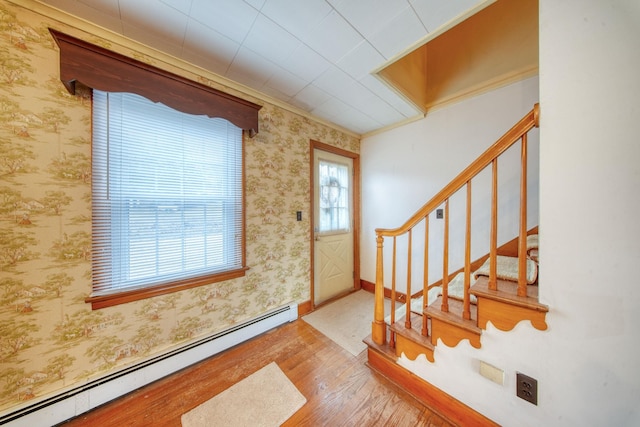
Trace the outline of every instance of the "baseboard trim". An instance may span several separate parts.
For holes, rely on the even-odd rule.
[[[500,426],[498,424],[419,377],[373,349],[368,347],[368,366],[393,382],[412,395],[419,401],[444,417],[457,425],[472,426]]]
[[[375,293],[375,283],[371,282],[361,279],[360,281],[361,285],[361,289],[365,290],[371,293]],[[406,293],[396,291],[396,302],[406,303]],[[384,291],[384,297],[391,300],[391,289],[385,288]]]
[[[294,303],[273,310],[223,331],[197,340],[163,354],[159,355],[105,376],[45,398],[4,414],[0,414],[0,425],[21,426],[55,425],[88,411],[141,387],[221,352],[285,323],[295,321],[298,317],[298,305]]]
[[[308,300],[298,304],[298,318],[302,317],[303,316],[312,312],[312,305],[310,300]]]

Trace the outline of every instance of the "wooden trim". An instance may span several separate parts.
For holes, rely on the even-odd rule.
[[[371,368],[393,382],[412,395],[419,401],[441,415],[457,425],[472,426],[498,426],[498,424],[431,384],[384,356],[368,347],[368,360],[367,365]]]
[[[309,183],[310,187],[309,191],[310,195],[310,211],[309,216],[310,220],[309,229],[310,255],[310,296],[312,308],[315,308],[314,295],[315,290],[314,275],[314,263],[315,259],[314,244],[314,180],[314,150],[317,149],[352,159],[353,179],[353,221],[354,225],[353,236],[353,266],[354,270],[353,279],[353,289],[358,291],[361,287],[360,276],[360,233],[361,215],[360,211],[361,201],[360,174],[360,155],[331,145],[314,140],[310,140],[309,162],[310,166],[309,170],[310,176]]]
[[[247,268],[245,267],[237,270],[191,279],[178,281],[145,288],[110,294],[90,296],[85,299],[85,302],[92,304],[92,310],[104,308],[120,304],[127,303],[192,288],[228,280],[244,276]]]
[[[360,283],[361,289],[371,293],[375,293],[375,283],[370,282],[360,278]],[[405,303],[407,299],[405,293],[400,292],[396,291],[396,301],[401,303]],[[384,288],[384,299],[392,299],[392,291],[388,288]],[[420,296],[422,293],[422,291],[418,291],[416,295]]]
[[[49,30],[60,49],[60,79],[70,93],[74,95],[77,81],[88,87],[110,92],[126,92],[139,94],[155,102],[159,102],[183,112],[191,114],[205,114],[211,117],[221,117],[254,135],[258,132],[258,112],[261,106],[169,72],[109,50],[86,42],[53,29]]]
[[[312,312],[312,304],[311,300],[307,300],[298,304],[298,318],[300,318],[303,316]]]

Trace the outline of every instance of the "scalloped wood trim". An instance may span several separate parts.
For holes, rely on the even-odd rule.
[[[456,325],[431,317],[431,330],[432,344],[437,346],[437,340],[440,339],[443,343],[449,347],[456,347],[462,340],[467,339],[473,347],[477,349],[481,348],[481,344],[480,339],[481,335],[470,331],[457,325]]]
[[[505,331],[511,331],[520,321],[529,320],[534,328],[542,331],[548,328],[546,321],[546,312],[505,302],[490,299],[482,297],[478,297],[478,326],[483,329],[486,329],[487,322],[491,321],[496,328]]]
[[[424,354],[428,361],[434,363],[434,348],[430,345],[426,346],[421,344],[413,339],[404,336],[400,334],[396,334],[396,340],[395,344],[396,354],[399,358],[404,353],[406,357],[414,361],[420,354]]]

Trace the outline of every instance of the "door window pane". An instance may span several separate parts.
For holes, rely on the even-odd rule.
[[[319,160],[319,228],[318,232],[324,232],[347,231],[350,229],[349,194],[349,169],[347,165],[331,162],[324,160]]]

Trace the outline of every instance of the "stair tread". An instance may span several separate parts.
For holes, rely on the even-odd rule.
[[[390,326],[390,330],[409,339],[414,342],[418,343],[426,348],[432,349],[436,348],[431,342],[430,336],[423,336],[421,332],[422,326],[422,316],[412,313],[411,318],[411,329],[407,329],[405,326],[405,315],[400,319]]]
[[[394,362],[397,360],[397,357],[393,348],[392,348],[386,343],[383,345],[379,345],[374,342],[371,334],[362,340],[369,348],[374,350],[383,356],[390,360]]]
[[[449,311],[444,313],[441,309],[442,301],[442,296],[439,296],[434,303],[430,304],[425,310],[424,313],[428,316],[439,320],[462,328],[472,333],[480,335],[482,333],[482,329],[478,327],[476,322],[477,316],[477,306],[472,304],[470,306],[470,315],[471,319],[464,319],[463,317],[464,305],[462,301],[450,298],[448,299]]]
[[[474,295],[478,298],[482,297],[522,307],[544,312],[548,312],[548,306],[538,302],[538,286],[532,285],[527,285],[527,297],[522,297],[517,295],[518,284],[514,282],[497,279],[497,291],[489,290],[488,277],[481,276],[470,289],[470,293]]]

